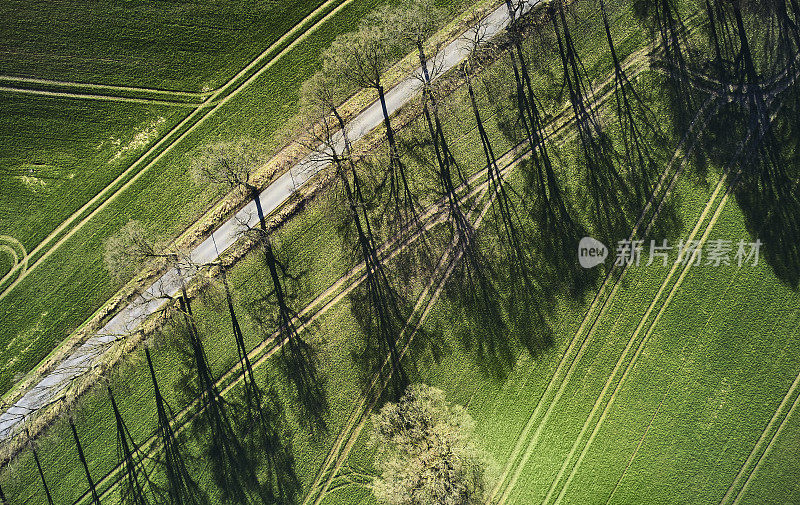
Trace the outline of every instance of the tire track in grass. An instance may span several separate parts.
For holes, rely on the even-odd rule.
[[[672,385],[675,381],[673,380],[665,393],[658,407],[654,413],[646,429],[629,460],[625,468],[615,484],[613,489],[606,502],[606,505],[610,504],[619,486],[623,480],[636,457],[648,434],[653,424],[655,419],[659,413],[663,404],[670,392]],[[713,317],[713,315],[708,317],[708,319],[704,328],[704,332]],[[725,289],[726,295],[733,285],[732,281]],[[773,325],[773,328],[780,323],[776,320]],[[734,279],[739,276],[738,270],[734,278]],[[681,369],[681,370],[685,367],[685,362]],[[681,376],[679,372],[676,377]],[[696,348],[697,344],[693,347]]]
[[[678,279],[671,289],[667,297],[627,366],[609,399],[578,459],[574,465],[555,502],[557,505],[561,501],[609,413],[618,393],[624,384],[629,374],[633,369],[660,320],[693,265],[693,261],[688,261]],[[657,304],[663,290],[679,263],[675,263],[668,276],[630,340],[592,409],[580,433],[551,486],[543,503],[548,503],[560,480],[582,439],[613,380],[623,359],[633,341],[637,338],[638,333],[646,322],[650,312]],[[719,182],[712,197],[712,201],[724,185],[727,185],[721,201],[700,240],[699,248],[702,249],[712,229],[724,209],[727,202],[738,183],[738,179],[741,171],[737,169],[732,178],[728,177],[729,172],[726,170]],[[750,140],[749,134],[742,144],[733,160],[738,159],[744,147]],[[697,226],[688,240],[693,240]],[[775,117],[776,111],[771,117]]]
[[[729,503],[733,505],[738,505],[745,495],[753,479],[772,450],[776,441],[784,429],[791,416],[794,414],[800,402],[800,395],[795,396],[800,385],[800,374],[798,374],[784,398],[753,449],[720,503],[722,505]],[[746,469],[755,459],[756,454],[760,451],[760,447],[767,438],[767,433],[773,429],[775,424],[781,416],[781,412],[791,399],[792,395],[796,397],[775,431],[766,447],[760,455],[741,488],[735,496],[732,502],[730,500],[739,482],[746,471]]]
[[[557,367],[518,438],[495,488],[490,495],[489,501],[493,502],[502,491],[498,504],[504,504],[520,475],[521,470],[532,454],[533,449],[542,433],[543,425],[552,413],[555,405],[560,399],[576,367],[589,345],[597,323],[607,311],[627,271],[627,267],[619,268],[615,266],[610,269],[593,300],[586,314]],[[647,224],[647,231],[659,214],[667,198],[672,191],[707,123],[709,112],[715,111],[719,106],[714,96],[710,97],[701,107],[695,119],[677,147],[633,229],[629,238],[633,239],[638,233],[642,226]],[[531,433],[548,398],[553,392],[553,388],[558,388],[548,406],[543,419],[538,425],[530,440]],[[567,365],[569,367],[559,385],[559,376]],[[603,300],[603,294],[610,288],[611,292]],[[512,471],[515,470],[510,481],[505,483]],[[577,355],[571,356],[578,345]],[[672,169],[677,163],[677,168],[672,174]],[[582,335],[588,327],[588,334]]]
[[[767,424],[753,448],[718,505],[725,505],[731,502],[731,497],[736,493],[732,503],[737,505],[745,494],[747,488],[753,477],[757,472],[767,454],[785,425],[786,422],[796,409],[799,397],[794,402],[789,410],[783,418],[777,430],[762,453],[761,448],[766,440],[767,436],[781,416],[781,412],[797,391],[800,384],[800,372],[795,379],[770,420]],[[752,465],[755,460],[755,465],[748,475],[742,488],[736,491],[741,480],[747,472],[747,468]],[[799,182],[794,185],[794,191],[798,190]],[[798,329],[794,329],[793,335],[798,334]],[[767,218],[762,222],[770,222]],[[772,209],[769,214],[772,215]]]
[[[190,134],[229,101],[270,68],[284,55],[354,0],[328,0],[298,23],[288,32],[272,44],[206,100],[217,104],[210,108],[200,104],[183,120],[171,129],[135,161],[121,174],[58,226],[29,253],[29,257],[35,258],[32,264],[6,287],[7,280],[19,270],[15,268],[0,280],[0,286],[4,286],[0,292],[0,301],[13,290],[24,278],[95,216],[135,182],[167,154],[171,152],[175,145]],[[319,16],[329,10],[325,15]]]
[[[636,458],[653,425],[656,418],[660,412],[666,400],[670,395],[673,387],[679,377],[681,377],[687,363],[685,359],[679,370],[670,382],[659,403],[655,411],[649,421],[644,432],[620,476],[616,482],[606,502],[606,505],[610,504],[616,492]],[[719,306],[723,297],[727,295],[728,291],[732,288],[734,282],[730,282],[726,288],[722,297],[718,298],[715,306]],[[707,319],[701,334],[706,331],[714,316],[713,312]],[[697,349],[699,342],[695,342],[691,352]],[[734,278],[738,277],[739,272],[737,272]]]
[[[162,105],[176,107],[199,108],[207,107],[209,103],[204,103],[177,101],[154,98],[143,98],[107,95],[97,94],[42,90],[38,89],[17,88],[5,86],[0,86],[0,92],[38,96],[50,98],[55,98],[85,100],[105,101],[125,103],[131,103],[151,105]]]
[[[107,84],[75,82],[69,81],[4,75],[0,75],[0,82],[15,83],[26,85],[36,85],[65,88],[91,90],[94,92],[100,92],[106,90],[112,92],[105,95],[110,97],[123,96],[123,93],[137,93],[144,95],[168,96],[202,100],[218,91],[222,87],[202,92],[197,92],[130,86],[111,85]],[[13,90],[23,90],[32,88],[23,88],[17,87]],[[117,92],[116,96],[111,93]]]
[[[560,503],[611,409],[617,396],[637,362],[659,322],[691,269],[695,261],[691,260],[684,265],[676,262],[663,282],[658,292],[642,318],[612,370],[590,412],[581,430],[542,503],[549,504],[571,462],[582,442],[600,408],[605,405],[585,445],[555,500],[555,504]],[[713,215],[706,225],[699,242],[699,249],[704,245],[727,203],[731,192],[726,190],[718,204]],[[711,207],[711,202],[716,202],[720,192],[727,183],[727,176],[722,176],[700,219],[687,240],[694,241]],[[660,307],[655,317],[640,341],[639,335],[646,325],[656,307]],[[670,285],[673,277],[682,266],[682,269],[675,283],[671,285],[664,301],[659,306],[662,296]],[[614,383],[619,371],[624,365],[625,367],[613,391],[606,401],[607,394]],[[628,356],[635,346],[633,356]]]

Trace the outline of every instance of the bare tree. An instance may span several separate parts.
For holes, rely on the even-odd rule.
[[[143,223],[137,220],[129,220],[118,232],[107,239],[104,244],[104,257],[106,268],[110,275],[122,281],[126,280],[139,270],[145,262],[157,259],[167,260],[175,263],[180,257],[180,253],[169,251],[154,240],[151,233],[147,230]]]
[[[347,212],[347,223],[355,236],[354,247],[365,268],[365,299],[370,316],[360,319],[366,328],[368,349],[373,346],[379,349],[371,366],[382,372],[383,356],[389,355],[391,367],[389,376],[383,378],[392,384],[395,397],[400,395],[408,382],[407,375],[403,367],[397,341],[408,315],[401,297],[392,286],[379,255],[378,250],[363,179],[357,168],[351,143],[347,134],[347,128],[337,108],[337,102],[329,89],[335,84],[330,81],[330,75],[319,74],[304,87],[305,112],[309,126],[309,147],[320,162],[333,163],[337,181],[344,194]]]
[[[337,83],[349,85],[350,87],[370,89],[375,91],[382,109],[386,137],[389,145],[388,194],[387,208],[393,210],[389,216],[398,228],[416,217],[415,203],[405,165],[400,155],[395,133],[391,123],[382,76],[390,64],[398,55],[398,45],[388,37],[385,27],[373,24],[364,23],[356,31],[343,34],[336,38],[324,55],[324,67],[327,73],[338,76]]]
[[[225,186],[232,190],[244,190],[255,202],[260,223],[266,223],[259,196],[259,189],[253,181],[256,170],[266,161],[263,146],[252,139],[242,138],[232,141],[217,142],[201,147],[192,162],[191,169],[194,178],[199,182]]]

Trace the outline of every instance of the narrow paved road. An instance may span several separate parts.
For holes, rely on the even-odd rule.
[[[178,271],[170,270],[148,288],[142,302],[129,305],[121,310],[94,336],[89,339],[60,363],[0,416],[0,440],[13,434],[32,413],[53,401],[74,379],[87,371],[107,349],[109,344],[133,331],[148,317],[163,307],[168,299],[160,294],[176,295],[179,290]],[[328,165],[318,153],[311,153],[261,192],[260,199],[265,214],[271,214],[299,188]],[[190,253],[191,260],[197,264],[210,263],[234,243],[243,224],[255,226],[258,220],[254,202],[250,202]],[[422,70],[420,66],[413,74],[386,93],[386,104],[391,115],[420,93]],[[436,62],[438,75],[453,68],[470,53],[470,34],[475,32],[473,28],[445,47],[431,61]],[[348,123],[348,134],[351,141],[357,141],[382,124],[383,114],[379,103],[375,102]],[[480,26],[487,40],[502,31],[510,21],[507,6],[503,4],[486,17]],[[523,10],[528,10],[542,0],[527,0]]]

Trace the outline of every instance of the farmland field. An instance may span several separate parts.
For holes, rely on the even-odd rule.
[[[370,275],[353,215],[373,224],[382,268],[396,292],[404,322],[396,340],[409,381],[439,388],[474,419],[475,439],[489,459],[486,495],[469,503],[500,505],[613,503],[800,504],[800,300],[796,241],[800,235],[800,167],[797,151],[800,46],[756,45],[750,56],[722,31],[722,51],[738,46],[741,58],[727,66],[721,55],[712,62],[711,26],[739,8],[719,6],[709,23],[705,1],[661,2],[681,36],[668,40],[647,24],[660,15],[637,1],[609,0],[602,5],[611,25],[606,34],[596,2],[576,0],[562,18],[553,3],[533,8],[516,53],[513,35],[482,55],[472,97],[460,73],[447,74],[435,107],[423,109],[417,98],[393,117],[396,140],[422,224],[395,230],[387,219],[392,163],[381,129],[356,144],[365,159],[353,170],[352,185],[362,176],[370,202],[358,210],[343,173],[330,169],[331,181],[270,235],[300,335],[314,348],[320,383],[305,383],[326,400],[315,421],[288,365],[291,337],[281,341],[277,287],[262,243],[228,269],[225,286],[219,276],[193,297],[188,317],[175,309],[167,322],[136,347],[0,469],[0,485],[9,503],[47,504],[43,478],[56,504],[90,504],[95,491],[102,503],[127,503],[131,476],[108,391],[112,389],[150,491],[170,487],[155,393],[143,347],[147,346],[187,470],[211,503],[271,503],[246,494],[237,499],[223,482],[206,404],[191,327],[195,326],[236,434],[227,443],[250,440],[248,376],[234,342],[230,314],[236,313],[256,382],[262,387],[276,439],[252,452],[257,481],[284,494],[275,503],[379,505],[372,488],[381,472],[371,417],[391,395],[390,353],[375,351]],[[169,7],[170,25],[145,1],[143,23],[130,38],[97,50],[95,41],[132,26],[115,4],[96,6],[92,13],[119,13],[80,46],[103,63],[51,64],[47,79],[100,80],[109,85],[159,87],[194,92],[233,77],[230,88],[208,110],[184,96],[172,104],[80,100],[1,93],[0,121],[21,135],[0,134],[0,164],[54,177],[31,183],[21,177],[0,182],[6,215],[0,215],[0,236],[8,229],[31,250],[173,128],[179,128],[164,150],[145,155],[136,176],[66,234],[58,247],[42,249],[40,264],[0,297],[0,386],[6,392],[120,288],[103,263],[104,242],[134,217],[160,242],[175,238],[218,202],[226,190],[195,182],[187,172],[195,150],[212,141],[252,136],[274,155],[286,142],[287,126],[297,126],[299,87],[317,68],[321,51],[383,1],[355,1],[322,17],[277,57],[240,82],[233,74],[322,2],[280,6],[270,1],[241,19],[237,2],[182,11],[179,4]],[[42,59],[31,55],[62,46],[16,31],[44,13],[4,5],[16,21],[3,28],[3,44],[26,48],[14,71],[26,76],[30,65],[65,59],[57,50]],[[648,250],[665,239],[673,246],[669,258],[613,263],[618,243],[631,235]],[[181,26],[183,65],[198,70],[181,81],[170,67],[145,63],[163,60],[167,46],[157,46]],[[577,242],[584,235],[607,243],[610,261],[592,270],[578,267]],[[451,197],[474,228],[469,245],[460,245]],[[452,151],[456,198],[447,192],[442,145]],[[503,191],[486,175],[487,143],[494,149]],[[534,94],[543,126],[532,135],[533,113],[523,111],[527,94]],[[762,34],[755,8],[733,30]],[[736,246],[760,243],[760,256],[737,263]],[[701,260],[680,260],[677,251],[686,241],[702,250]],[[637,139],[647,146],[636,162],[625,155]],[[675,47],[686,49],[686,75],[673,60]],[[11,270],[15,253],[0,254],[0,275]],[[725,261],[712,261],[712,248],[730,244]],[[53,22],[73,27],[81,7]],[[580,61],[569,67],[569,27]],[[290,10],[287,19],[265,24],[279,8]],[[442,137],[433,139],[432,113],[441,121]],[[520,80],[520,61],[529,63],[530,81]],[[640,108],[627,117],[623,93]],[[601,151],[614,153],[607,165],[595,164]],[[553,181],[543,182],[548,159],[555,169]],[[146,48],[141,60],[126,59],[136,48]],[[786,69],[766,68],[776,54]],[[217,17],[232,21],[225,29],[214,27]],[[180,127],[193,110],[204,114]],[[78,457],[71,420],[82,444]],[[610,185],[598,171],[614,172]],[[524,266],[513,248],[524,248]],[[289,457],[271,465],[276,454]]]
[[[1,358],[0,389],[7,392],[16,377],[26,373],[99,308],[121,285],[108,277],[102,265],[102,241],[133,216],[154,223],[154,232],[166,240],[174,238],[198,219],[223,192],[220,188],[199,187],[185,174],[194,149],[212,140],[232,136],[250,136],[262,140],[272,153],[287,142],[277,131],[295,113],[299,85],[311,74],[324,46],[350,23],[381,3],[373,0],[347,3],[333,11],[341,2],[331,2],[308,18],[293,37],[303,43],[288,47],[286,41],[265,51],[265,61],[256,73],[252,70],[219,92],[219,101],[212,107],[198,107],[192,116],[184,118],[186,106],[174,107],[156,116],[153,112],[131,115],[119,133],[93,126],[77,131],[70,125],[70,135],[86,135],[86,149],[95,149],[104,142],[106,159],[92,151],[103,163],[117,154],[112,145],[118,137],[128,142],[142,132],[154,132],[146,144],[126,152],[127,163],[92,164],[83,159],[93,179],[79,190],[67,193],[82,210],[70,214],[67,205],[58,209],[60,216],[71,218],[66,228],[55,228],[63,222],[52,213],[37,209],[30,217],[9,211],[19,207],[27,193],[22,179],[15,176],[4,182],[3,223],[11,231],[21,229],[32,238],[24,243],[32,257],[24,278],[8,288],[15,276],[0,283],[0,311],[4,319],[0,326]],[[62,135],[45,144],[48,115],[37,119],[17,118],[18,123],[36,125],[22,131],[23,140],[14,140],[14,130],[2,130],[14,148],[8,152],[11,172],[27,170],[30,158],[10,157],[15,149],[42,150],[42,161],[56,166],[38,167],[40,176],[51,171],[67,177],[77,169],[57,166],[53,142],[66,140]],[[53,207],[70,188],[68,182],[38,179],[53,187]],[[126,173],[109,187],[101,184],[110,181],[124,167]],[[87,203],[95,194],[90,190],[105,189],[101,199]],[[34,107],[19,111],[26,116],[36,113]],[[50,239],[44,244],[34,240],[45,235]],[[0,114],[13,112],[14,108],[3,109]],[[70,107],[86,107],[80,101]],[[50,98],[42,107],[52,107]],[[20,99],[11,95],[9,104]],[[122,107],[115,106],[114,118]],[[34,246],[41,246],[34,256]]]
[[[110,1],[98,2],[38,2],[27,0],[3,2],[0,13],[3,20],[0,52],[3,56],[3,75],[7,76],[181,91],[203,92],[217,88],[262,51],[322,4],[324,0],[301,0],[289,3],[272,1],[183,3],[139,2],[133,5]]]

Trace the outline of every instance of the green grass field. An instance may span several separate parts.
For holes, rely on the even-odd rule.
[[[0,220],[0,230],[22,242],[28,251],[33,250],[51,231],[116,178],[154,139],[163,134],[185,116],[186,110],[174,107],[34,97],[10,94],[0,95],[0,118],[3,133],[0,137],[0,160],[4,169],[15,175],[0,177],[0,204],[4,210]]]
[[[186,172],[191,154],[195,148],[219,138],[251,136],[262,141],[272,153],[286,142],[278,131],[297,111],[296,101],[300,84],[315,70],[320,53],[338,33],[342,32],[381,2],[366,0],[347,4],[330,16],[310,20],[314,29],[302,34],[302,42],[289,48],[270,61],[245,86],[243,81],[224,94],[228,99],[206,115],[171,131],[161,151],[150,152],[137,160],[130,173],[114,187],[98,212],[89,215],[99,204],[87,209],[73,224],[54,239],[58,247],[45,247],[36,257],[47,256],[0,300],[3,323],[0,327],[0,340],[3,346],[0,359],[5,364],[0,375],[0,390],[9,391],[15,375],[27,373],[107,300],[121,286],[108,277],[102,262],[102,242],[133,217],[156,224],[155,234],[166,240],[175,237],[198,219],[223,194],[221,189],[196,186]],[[54,228],[60,221],[51,213],[41,213],[33,228],[39,237]],[[3,194],[12,209],[20,197],[16,189]],[[10,216],[9,227],[13,229],[27,225]],[[108,181],[114,174],[104,172],[96,176],[97,181]],[[84,199],[76,202],[82,204],[93,194],[86,190]],[[22,183],[17,179],[11,179],[15,188]],[[140,119],[132,125],[141,128],[143,124]],[[96,192],[101,183],[92,181]],[[41,119],[34,124],[42,128]],[[98,144],[106,139],[99,135]],[[49,151],[58,148],[50,144]],[[28,248],[36,243],[25,243]]]
[[[270,1],[185,3],[138,2],[124,5],[111,1],[70,3],[68,7],[59,2],[36,2],[28,0],[3,2],[0,12],[2,20],[0,54],[4,55],[3,75],[75,82],[187,91],[206,91],[220,86],[258,54],[321,4],[324,0],[304,0],[288,3]]]
[[[497,463],[497,504],[562,503],[797,503],[800,497],[798,394],[800,295],[777,278],[764,259],[758,267],[630,267],[618,283],[589,275],[579,295],[564,289],[539,295],[554,342],[536,354],[529,353],[515,338],[509,338],[510,355],[494,361],[480,350],[485,329],[463,314],[457,300],[442,294],[424,323],[433,340],[417,339],[412,362],[412,378],[444,389],[449,400],[465,405],[475,420],[479,439]],[[210,139],[245,133],[265,139],[293,112],[272,94],[293,63],[311,61],[338,28],[321,31],[308,53],[295,48],[265,74],[144,176],[96,219],[69,240],[82,248],[56,251],[39,270],[2,301],[8,332],[17,332],[1,357],[22,356],[5,371],[24,370],[116,289],[104,272],[99,253],[102,240],[132,216],[154,223],[160,236],[169,237],[190,223],[218,194],[192,186],[179,155]],[[293,393],[270,358],[256,368],[260,382],[276,387],[290,428],[295,469],[303,486],[299,502],[331,504],[375,504],[369,489],[347,480],[347,470],[374,472],[368,426],[352,435],[353,446],[340,453],[342,466],[324,489],[314,484],[328,455],[359,404],[364,379],[351,355],[361,347],[361,330],[353,318],[351,300],[346,297],[315,322],[309,335],[318,347],[330,407],[327,433],[312,438],[299,421]],[[651,238],[753,239],[759,230],[749,229],[734,197],[727,197],[722,166],[690,160],[679,175]],[[303,307],[353,266],[336,226],[341,217],[335,198],[323,194],[277,232],[276,241],[292,272],[299,276],[297,307]],[[103,387],[85,397],[73,412],[92,473],[104,493],[111,483],[101,479],[118,463],[113,419]],[[87,488],[66,420],[58,421],[38,443],[45,474],[59,504],[77,503]],[[141,444],[153,434],[156,422],[148,370],[139,352],[112,375],[111,382],[134,439]],[[514,83],[505,57],[481,75],[490,86],[480,102],[495,149],[503,153],[521,140],[513,131],[513,113],[504,105]],[[597,231],[576,142],[570,129],[552,142],[560,181],[575,218],[590,234]],[[216,376],[237,364],[227,317],[218,292],[198,299],[194,306]],[[463,88],[449,96],[444,127],[467,176],[482,170],[482,156]],[[262,338],[248,314],[249,303],[270,287],[258,253],[249,255],[230,272],[248,346],[257,347]],[[180,390],[186,371],[179,358],[181,344],[161,335],[155,338],[154,357],[162,390],[176,412],[190,401]],[[0,483],[12,503],[46,503],[30,452],[25,452],[0,473]],[[560,63],[546,58],[533,36],[527,43],[538,59],[534,79],[550,115],[563,108],[565,97],[548,93]],[[583,25],[581,45],[589,73],[600,83],[612,72],[606,51],[589,52],[602,38],[601,27]],[[670,119],[661,72],[647,71],[636,82],[656,118]],[[614,19],[622,58],[639,49],[647,38],[625,8]],[[193,473],[215,502],[218,498],[197,438],[187,431]],[[429,166],[409,156],[410,169],[422,202],[429,202],[436,179]],[[559,275],[543,251],[533,251],[541,284],[560,286]],[[683,133],[666,132],[657,150],[664,171]],[[418,118],[399,134],[404,144],[425,136],[424,123]],[[491,210],[480,234],[490,252],[498,249]],[[406,287],[411,299],[418,297],[427,278],[424,271]],[[515,287],[501,274],[499,281],[503,301],[513,300]],[[519,167],[509,176],[509,187],[525,194]],[[535,220],[523,218],[533,237],[542,232]],[[116,487],[102,501],[117,504]],[[430,145],[414,151],[432,159]],[[445,227],[439,227],[432,236],[446,240]],[[153,208],[155,197],[172,205]],[[513,313],[503,315],[514,329]],[[296,90],[302,76],[286,87]],[[608,104],[603,118],[613,118]]]

